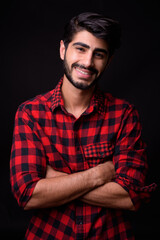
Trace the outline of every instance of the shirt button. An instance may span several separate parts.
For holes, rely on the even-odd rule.
[[[80,149],[80,147],[78,146],[76,146],[76,150],[79,151]]]
[[[100,156],[103,157],[104,156],[104,152],[100,152]]]
[[[81,217],[77,217],[77,220],[76,221],[78,225],[82,225],[83,223],[83,218]]]

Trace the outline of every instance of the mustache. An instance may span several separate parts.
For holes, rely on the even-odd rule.
[[[98,72],[95,68],[91,67],[85,67],[84,65],[76,64],[78,63],[73,63],[72,65],[72,69],[73,67],[77,67],[83,69],[88,70],[96,74],[98,74]]]

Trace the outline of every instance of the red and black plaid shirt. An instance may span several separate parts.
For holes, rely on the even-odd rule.
[[[65,110],[61,92],[62,79],[55,89],[46,94],[40,95],[22,104],[17,111],[16,115],[10,166],[11,168],[11,183],[13,192],[20,206],[24,207],[31,196],[36,184],[40,179],[45,178],[47,164],[51,165],[54,169],[69,174],[85,170],[105,161],[109,160],[113,160],[116,171],[116,177],[115,181],[123,187],[129,194],[136,208],[138,208],[142,199],[146,198],[155,186],[145,186],[145,179],[147,167],[144,146],[141,140],[141,129],[137,113],[134,107],[125,101],[114,98],[109,94],[105,94],[97,90],[92,98],[88,109],[77,119]],[[53,239],[57,240],[78,239],[106,240],[123,239],[134,239],[132,232],[132,228],[124,210],[118,210],[94,206],[84,203],[78,199],[59,207],[37,210],[31,220],[26,235],[26,239]]]

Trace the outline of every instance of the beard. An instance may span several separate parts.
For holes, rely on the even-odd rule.
[[[71,71],[69,68],[69,66],[66,59],[66,55],[64,58],[63,64],[64,70],[64,74],[65,74],[67,78],[73,86],[77,88],[82,90],[86,90],[91,88],[96,85],[98,81],[101,77],[102,73],[97,77],[96,76],[95,79],[89,84],[85,83],[85,81],[79,81],[81,82],[76,81],[72,78]],[[78,63],[74,63],[71,65],[71,69],[75,68],[73,67],[78,67],[82,69],[86,69],[90,71],[96,75],[97,76],[98,72],[95,68],[91,67],[86,68],[85,66],[77,64]]]

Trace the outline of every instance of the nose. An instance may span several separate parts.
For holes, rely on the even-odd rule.
[[[92,52],[87,52],[84,57],[83,62],[83,63],[86,68],[91,67],[93,67],[94,63],[93,60],[93,56]]]

